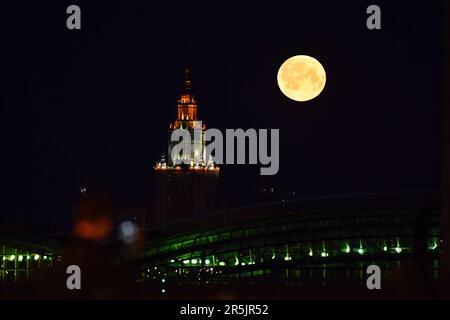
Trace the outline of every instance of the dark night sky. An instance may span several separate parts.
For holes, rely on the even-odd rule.
[[[167,124],[176,117],[176,100],[182,88],[185,49],[189,47],[192,55],[193,85],[200,102],[199,117],[211,128],[280,128],[280,175],[289,175],[294,181],[300,197],[332,194],[408,190],[439,189],[440,156],[441,26],[439,2],[424,1],[421,5],[406,1],[298,1],[290,2],[254,3],[209,2],[194,5],[171,2],[165,6],[148,1],[95,2],[91,1],[55,1],[30,5],[24,2],[3,5],[0,12],[1,58],[0,116],[1,134],[1,215],[7,219],[21,217],[44,226],[65,225],[71,218],[71,205],[81,183],[85,182],[110,191],[119,203],[139,205],[152,201],[152,166],[167,146]],[[317,58],[327,70],[327,86],[317,99],[301,104],[289,100],[280,93],[276,83],[277,69],[286,58],[299,54],[307,54]],[[259,166],[222,167],[222,188],[235,202],[252,202]],[[366,7],[374,2],[382,8],[382,31],[369,31],[366,27]],[[66,30],[66,6],[77,3],[82,9],[82,31]]]

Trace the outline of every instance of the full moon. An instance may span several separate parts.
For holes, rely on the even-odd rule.
[[[285,96],[293,100],[301,102],[307,101],[315,98],[323,91],[326,81],[326,74],[324,69],[320,62],[314,58],[306,55],[297,55],[286,60],[281,66],[278,72],[277,77],[278,86]]]

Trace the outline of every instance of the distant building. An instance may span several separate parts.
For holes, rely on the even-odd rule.
[[[270,202],[276,201],[278,198],[278,185],[275,180],[275,176],[260,176],[259,178],[259,182],[257,186],[257,192],[256,196],[259,203]]]
[[[295,187],[292,180],[287,176],[280,177],[276,176],[260,176],[259,182],[257,188],[257,202],[262,203],[266,202],[281,201],[285,201],[295,199],[296,197]]]
[[[192,217],[199,214],[213,210],[216,204],[217,188],[219,169],[211,158],[206,159],[206,155],[204,133],[207,127],[197,118],[198,100],[191,90],[190,69],[186,67],[185,72],[184,90],[178,101],[178,112],[177,119],[169,125],[168,136],[168,158],[163,157],[154,167],[156,188],[155,197],[155,204],[153,224],[157,226],[166,224],[173,221]],[[188,129],[191,135],[191,155],[172,154],[172,150],[176,143],[171,141],[172,132],[177,129]],[[194,133],[195,128],[201,132],[197,138]],[[182,160],[183,164],[176,164],[176,160]]]

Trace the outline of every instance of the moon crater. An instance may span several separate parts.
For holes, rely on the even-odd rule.
[[[323,91],[326,81],[326,74],[322,64],[314,58],[304,55],[298,55],[288,59],[283,63],[278,72],[277,79],[280,90],[289,98],[296,101],[307,101],[315,98]]]

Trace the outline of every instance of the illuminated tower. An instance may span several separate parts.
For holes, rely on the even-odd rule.
[[[178,101],[178,108],[177,119],[169,124],[168,137],[168,158],[164,157],[154,166],[156,183],[155,194],[155,206],[153,223],[157,226],[163,225],[178,220],[185,219],[214,210],[216,204],[217,186],[219,174],[219,169],[211,159],[206,159],[204,132],[206,128],[197,117],[198,102],[196,97],[192,92],[191,86],[190,69],[186,67],[185,71],[184,90]],[[185,129],[190,132],[191,140],[191,154],[172,154],[172,149],[178,142],[171,142],[172,132],[177,129]],[[176,160],[182,160],[182,164],[177,164]]]
[[[184,92],[180,96],[178,100],[178,112],[177,119],[169,125],[168,140],[168,164],[172,166],[175,164],[175,158],[189,164],[191,166],[205,166],[206,162],[205,156],[205,144],[204,137],[205,125],[202,125],[202,121],[198,120],[197,115],[197,111],[198,105],[196,97],[191,91],[190,68],[185,68]],[[171,142],[171,136],[172,132],[177,129],[185,129],[189,131],[191,136],[191,148],[190,146],[191,154],[189,155],[172,155],[172,148],[179,142]],[[193,133],[196,129],[199,134],[197,136]]]

